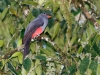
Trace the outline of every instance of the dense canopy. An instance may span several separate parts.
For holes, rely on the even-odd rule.
[[[100,0],[0,0],[0,75],[7,75],[5,74],[12,75],[99,75],[100,73]],[[49,21],[47,26],[45,30],[40,36],[30,43],[30,52],[27,57],[23,60],[23,51],[22,38],[23,40],[25,30],[28,24],[42,12],[45,12],[51,15],[52,17]]]

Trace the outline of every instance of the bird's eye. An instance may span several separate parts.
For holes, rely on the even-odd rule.
[[[45,12],[44,14],[46,14]]]

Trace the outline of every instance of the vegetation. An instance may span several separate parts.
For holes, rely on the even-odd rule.
[[[99,26],[100,22],[100,0],[0,0],[0,75],[51,75],[99,75],[100,73],[100,30]],[[39,14],[43,12],[45,12],[51,15],[52,17],[49,21],[48,25],[43,33],[37,39],[30,43],[30,52],[28,56],[23,60],[23,48],[22,41],[24,34],[25,29],[29,22],[39,15]]]

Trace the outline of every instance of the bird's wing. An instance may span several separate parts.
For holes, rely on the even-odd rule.
[[[31,38],[32,34],[40,27],[44,25],[44,22],[42,18],[36,18],[36,19],[29,23],[29,24],[25,32],[25,34],[23,40],[23,45],[24,43],[24,42],[28,40],[28,38]]]

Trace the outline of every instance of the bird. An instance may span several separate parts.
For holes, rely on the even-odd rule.
[[[48,19],[52,17],[46,13],[41,13],[41,14],[36,17],[38,18],[36,18],[29,23],[25,31],[24,36],[22,40],[22,44],[24,45],[24,50],[23,55],[24,53],[23,58],[24,58],[29,54],[29,50],[31,39],[33,39],[40,35],[42,32],[43,34],[43,32],[45,29],[48,23]]]

